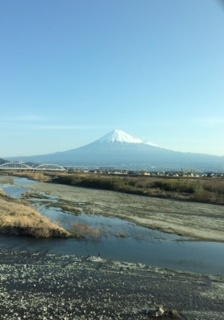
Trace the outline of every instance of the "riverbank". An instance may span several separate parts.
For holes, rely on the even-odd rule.
[[[223,301],[224,297],[223,288],[224,279],[220,276],[205,276],[182,272],[153,268],[146,265],[112,261],[91,257],[63,256],[15,251],[0,250],[0,311],[2,320],[35,319],[52,319],[57,320],[65,319],[69,320],[76,319],[99,319],[103,320],[116,319],[154,319],[157,308],[161,305],[166,312],[162,317],[155,317],[159,319],[174,319],[191,320],[195,319],[212,320],[222,320],[224,311]]]
[[[53,176],[51,182],[74,186],[83,187],[106,190],[116,191],[124,193],[167,199],[190,201],[213,204],[224,205],[224,178],[208,178],[200,177],[196,178],[182,177],[171,177],[149,176],[138,175],[134,176],[130,175],[111,175],[88,173],[85,174],[81,173],[60,173],[59,175]]]
[[[168,233],[181,235],[190,239],[195,240],[224,242],[224,215],[223,206],[201,203],[180,201],[135,195],[126,194],[118,192],[76,187],[50,183],[52,176],[47,181],[47,176],[40,173],[35,173],[35,179],[38,181],[44,180],[49,182],[45,182],[29,185],[30,191],[35,193],[35,197],[44,198],[43,193],[53,197],[57,197],[58,201],[57,207],[72,214],[81,214],[83,211],[89,215],[101,215],[105,217],[115,217],[132,222],[137,225]],[[0,176],[0,183],[7,184],[13,184],[13,178],[9,176]],[[29,194],[26,194],[26,199],[29,199]],[[50,202],[49,207],[55,205]]]
[[[7,196],[0,190],[0,233],[7,234],[22,235],[26,235],[33,236],[38,238],[61,237],[66,238],[71,235],[64,229],[51,222],[50,220],[44,217],[28,205],[22,204],[20,201]]]
[[[90,215],[101,215],[105,217],[115,217],[132,222],[137,225],[168,233],[180,235],[196,240],[224,242],[224,213],[223,206],[191,202],[178,201],[126,194],[118,192],[67,186],[58,184],[46,183],[28,185],[32,191],[40,196],[44,193],[58,198],[58,202],[57,206],[75,214],[79,214],[84,212]],[[49,207],[54,205],[49,202]]]
[[[76,214],[80,214],[84,212],[90,215],[101,215],[107,217],[115,217],[133,222],[137,225],[168,233],[180,235],[195,240],[224,242],[224,215],[223,206],[201,203],[180,201],[135,195],[126,194],[119,192],[100,190],[69,186],[51,183],[42,182],[35,184],[30,184],[29,187],[31,191],[31,198],[33,191],[38,198],[44,197],[43,193],[59,198],[57,206],[66,211]],[[0,176],[0,182],[6,184],[13,184],[13,178],[9,176]],[[40,173],[36,173],[35,179],[39,181],[42,179],[46,180],[47,176]],[[29,194],[26,194],[26,199],[29,199]],[[54,205],[49,203],[49,207]]]
[[[151,267],[147,265],[122,262],[101,259],[100,257],[60,255],[6,250],[0,250],[0,319],[4,320],[33,319],[71,320],[112,319],[155,319],[155,312],[161,304],[165,312],[162,317],[156,317],[156,319],[209,320],[222,320],[224,311],[224,276],[203,275]],[[90,215],[117,216],[132,221],[132,219],[146,219],[145,223],[148,228],[152,224],[168,228],[173,223],[171,233],[180,232],[180,228],[191,228],[195,235],[194,239],[198,239],[196,232],[201,232],[205,237],[210,236],[215,237],[216,231],[219,238],[223,233],[223,207],[211,205],[182,202],[131,195],[115,192],[66,186],[48,183],[25,184],[38,198],[41,202],[41,197],[52,196],[57,197],[59,207],[65,205],[67,209],[74,208],[73,215],[83,211]],[[13,184],[13,179],[9,177],[1,177],[1,183],[8,184]],[[213,219],[213,225],[209,226]],[[143,223],[136,220],[136,223]]]
[[[49,182],[68,185],[72,186],[90,188],[94,189],[115,191],[130,194],[140,195],[148,197],[155,197],[165,199],[179,200],[220,205],[224,205],[224,177],[184,177],[178,176],[174,177],[164,176],[166,177],[158,176],[131,175],[113,174],[85,173],[77,172],[73,173],[59,172],[48,172],[9,172],[19,176],[24,176],[31,179],[42,182]]]

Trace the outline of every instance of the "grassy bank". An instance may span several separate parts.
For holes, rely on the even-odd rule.
[[[10,172],[10,175],[22,176],[42,182],[50,182],[74,186],[97,189],[115,191],[132,194],[157,197],[178,200],[193,201],[197,202],[224,205],[224,178],[209,178],[199,177],[195,178],[187,177],[160,177],[148,176],[112,175],[89,173],[63,173],[41,172],[20,172],[22,173],[14,172]]]
[[[0,233],[8,234],[23,235],[33,236],[38,238],[59,237],[69,237],[70,235],[67,231],[53,223],[49,220],[41,215],[32,208],[19,202],[19,201],[12,198],[4,195],[5,194],[0,190]]]
[[[114,191],[125,192],[125,193],[174,199],[181,200],[185,200],[215,204],[224,205],[224,179],[200,178],[176,178],[133,176],[111,176],[92,174],[81,174],[61,174],[56,177],[52,177],[52,182],[69,185],[83,187]]]

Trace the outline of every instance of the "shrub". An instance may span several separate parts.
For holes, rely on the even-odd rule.
[[[164,181],[158,180],[160,181],[155,181],[155,182],[151,184],[151,188],[154,188],[166,191],[175,192],[185,193],[192,194],[196,191],[195,190],[194,186],[186,182],[175,180],[177,181]]]
[[[99,231],[92,228],[85,224],[81,223],[76,223],[72,225],[71,231],[74,237],[79,238],[84,238],[88,237],[93,238],[99,238],[101,236]]]

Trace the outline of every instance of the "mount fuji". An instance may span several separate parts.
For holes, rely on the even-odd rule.
[[[70,166],[96,168],[103,167],[112,167],[118,169],[149,170],[170,170],[193,169],[203,171],[224,171],[224,157],[203,154],[179,152],[161,148],[149,141],[143,141],[128,134],[120,130],[114,130],[97,140],[82,147],[62,152],[36,156],[14,157],[8,159],[14,161],[33,162],[39,164],[47,163],[58,164],[65,166]]]

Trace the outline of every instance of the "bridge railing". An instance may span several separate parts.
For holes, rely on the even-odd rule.
[[[25,170],[42,171],[65,171],[67,170],[63,167],[59,165],[53,164],[42,164],[38,166],[34,167],[32,167],[24,163],[12,162],[8,162],[1,165],[0,166],[0,170]]]

